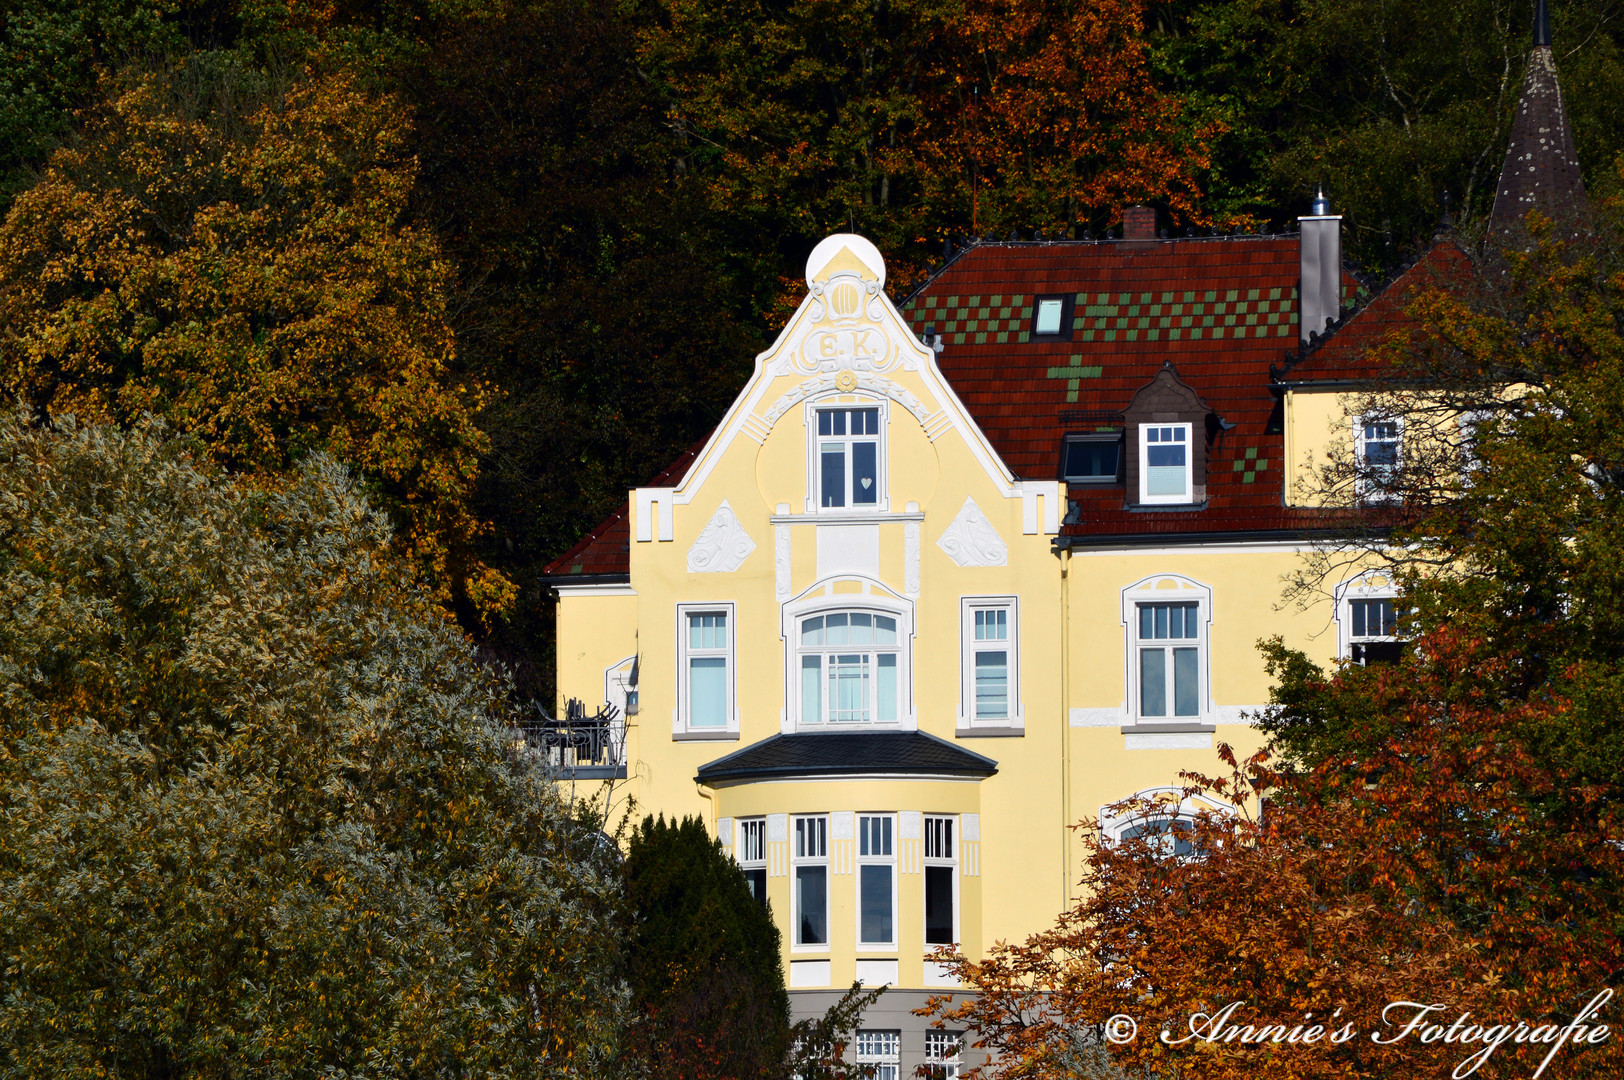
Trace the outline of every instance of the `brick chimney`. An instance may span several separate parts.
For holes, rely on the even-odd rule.
[[[1156,212],[1154,208],[1141,205],[1125,208],[1123,215],[1124,240],[1155,240],[1157,236],[1156,225]]]

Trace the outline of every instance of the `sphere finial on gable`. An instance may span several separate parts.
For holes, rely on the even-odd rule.
[[[829,235],[814,248],[807,261],[806,278],[809,289],[817,282],[825,282],[837,274],[854,274],[866,281],[874,281],[882,289],[885,281],[885,267],[883,258],[875,245],[860,235],[848,233]]]

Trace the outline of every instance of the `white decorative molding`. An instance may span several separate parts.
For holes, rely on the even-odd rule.
[[[958,514],[937,541],[938,546],[959,566],[1005,566],[1008,562],[1008,548],[971,496],[967,497]]]
[[[939,987],[944,988],[958,987],[960,983],[954,971],[949,965],[936,961],[925,960],[924,965],[923,981],[926,987],[935,988]]]
[[[763,413],[751,417],[752,425],[769,430],[789,409],[815,395],[849,389],[839,386],[839,373],[831,373],[805,380],[781,395]],[[864,391],[890,399],[909,411],[923,426],[933,417],[917,396],[907,389],[881,376],[861,371],[856,373],[850,389]]]
[[[860,525],[819,525],[816,529],[817,572],[819,580],[841,575],[856,575],[878,580],[879,574],[880,529],[877,524]]]
[[[896,986],[899,980],[898,975],[899,961],[895,959],[857,959],[856,964],[856,980],[865,987],[876,986]]]
[[[788,838],[788,814],[767,814],[768,842],[786,842]]]
[[[658,506],[658,539],[662,542],[671,542],[674,538],[673,508],[674,502],[674,488],[637,488],[636,493],[636,542],[650,542],[654,539],[653,508]]]
[[[922,836],[922,811],[901,811],[899,815],[899,837],[904,840],[919,840]]]
[[[730,849],[735,846],[735,836],[734,819],[730,817],[725,817],[717,819],[717,837],[722,846]]]
[[[781,602],[789,598],[792,590],[791,573],[791,542],[790,525],[780,524],[774,527],[775,537],[775,591],[776,599]]]
[[[1105,728],[1119,727],[1127,722],[1125,710],[1120,707],[1108,707],[1106,708],[1070,708],[1069,713],[1069,726],[1076,728],[1098,727]]]
[[[920,594],[920,543],[921,535],[919,522],[907,522],[904,526],[904,593],[911,598],[917,598]]]
[[[1213,737],[1211,733],[1165,733],[1145,734],[1129,733],[1124,736],[1126,750],[1166,750],[1189,749],[1213,749]]]
[[[1258,719],[1269,706],[1265,705],[1221,705],[1215,707],[1213,713],[1213,722],[1219,724],[1238,724],[1255,726]]]
[[[838,811],[831,814],[830,826],[831,838],[837,840],[852,840],[855,835],[855,814],[851,811]]]
[[[789,966],[790,970],[789,988],[794,989],[829,987],[831,974],[831,962],[827,960],[792,960]]]
[[[1060,508],[1064,503],[1062,487],[1059,483],[1026,481],[1021,484],[1021,493],[1023,508],[1023,533],[1027,535],[1039,534],[1040,528],[1038,505],[1040,498],[1043,506],[1041,528],[1042,534],[1055,534],[1059,532]]]
[[[687,553],[687,570],[694,573],[715,573],[736,571],[757,546],[746,532],[725,498]]]
[[[961,814],[961,823],[962,838],[967,842],[980,842],[980,814]]]

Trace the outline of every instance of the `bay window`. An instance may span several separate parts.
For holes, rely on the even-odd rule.
[[[892,815],[859,815],[857,860],[859,897],[858,928],[858,946],[895,947],[896,866],[893,841],[894,819]]]
[[[820,815],[796,817],[794,821],[793,858],[793,945],[801,947],[828,947],[828,817]]]
[[[958,864],[955,832],[956,818],[951,816],[925,816],[924,821],[924,941],[927,946],[950,945],[957,942],[957,890]]]

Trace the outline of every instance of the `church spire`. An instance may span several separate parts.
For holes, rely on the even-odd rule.
[[[1561,94],[1552,53],[1548,13],[1545,0],[1535,0],[1534,43],[1489,221],[1490,238],[1504,240],[1521,231],[1526,214],[1533,209],[1560,220],[1574,221],[1588,214],[1588,203]]]

